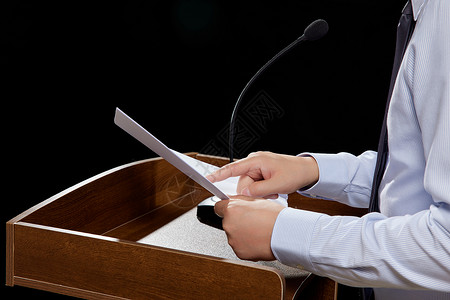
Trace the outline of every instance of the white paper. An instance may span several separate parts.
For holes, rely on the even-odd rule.
[[[167,147],[155,137],[136,122],[125,114],[117,107],[114,120],[115,124],[121,128],[156,153],[207,190],[222,200],[229,199],[228,195],[233,195],[237,194],[236,189],[237,189],[238,177],[231,177],[219,182],[211,183],[205,176],[220,168],[218,167],[198,160],[180,153]],[[281,195],[275,201],[285,206],[287,205],[287,195]]]
[[[193,168],[197,170],[202,176],[206,176],[219,169],[219,167],[215,166],[193,158],[185,155],[174,150],[170,150],[175,154]],[[237,195],[237,190],[236,192],[239,177],[230,177],[222,181],[213,183],[211,183],[223,192],[228,195]]]
[[[197,160],[198,163],[187,163],[188,159],[180,159],[184,155],[177,154],[161,142],[136,122],[126,115],[117,107],[114,122],[125,131],[138,140],[178,169],[217,197],[222,200],[230,198],[206,178],[202,170],[202,164]]]

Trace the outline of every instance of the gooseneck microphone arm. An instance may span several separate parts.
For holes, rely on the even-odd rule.
[[[251,78],[239,95],[232,113],[230,124],[229,133],[229,152],[230,162],[233,162],[233,149],[235,136],[235,123],[237,116],[237,112],[242,101],[245,95],[249,88],[258,77],[271,65],[282,56],[291,50],[291,49],[305,41],[313,41],[321,38],[327,33],[328,29],[328,25],[326,21],[320,19],[311,23],[305,30],[303,35],[294,41],[278,53],[257,71],[255,75]]]

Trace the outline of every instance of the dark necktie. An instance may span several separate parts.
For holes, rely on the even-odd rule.
[[[402,15],[399,22],[397,32],[397,37],[395,55],[393,69],[391,77],[390,86],[388,97],[383,124],[378,147],[378,153],[375,171],[372,186],[372,191],[371,193],[369,211],[372,212],[379,212],[379,188],[381,180],[384,174],[388,152],[387,121],[387,113],[398,71],[406,49],[413,32],[415,23],[413,16],[412,6],[409,0],[402,12]]]

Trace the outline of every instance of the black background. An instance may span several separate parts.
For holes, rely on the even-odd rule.
[[[394,49],[396,24],[404,1],[311,0],[293,1],[227,1],[182,0],[172,1],[48,1],[44,4],[31,1],[3,1],[0,8],[0,58],[2,78],[0,82],[3,161],[2,200],[2,224],[26,209],[83,180],[119,165],[156,155],[113,124],[115,106],[119,107],[170,147],[181,152],[202,151],[227,125],[236,99],[248,80],[271,57],[303,33],[304,28],[315,19],[322,18],[328,21],[330,28],[328,35],[320,41],[304,44],[281,59],[264,74],[248,92],[246,102],[263,90],[284,111],[283,115],[268,122],[264,134],[260,134],[247,151],[266,150],[289,154],[311,151],[332,153],[345,151],[357,154],[368,149],[376,149],[388,88]],[[19,287],[5,288],[1,283],[2,293],[17,297],[35,295],[59,298],[64,297]]]

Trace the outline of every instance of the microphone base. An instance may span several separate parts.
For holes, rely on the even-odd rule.
[[[197,219],[202,223],[218,229],[223,230],[222,223],[222,218],[217,215],[214,210],[215,203],[216,203],[221,200],[218,197],[214,196],[206,199],[199,203],[197,207]]]

